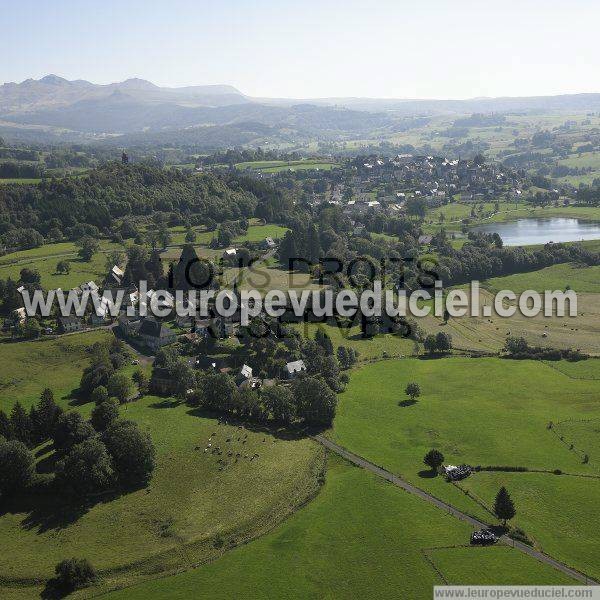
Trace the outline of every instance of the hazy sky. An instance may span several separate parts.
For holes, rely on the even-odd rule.
[[[81,78],[102,84],[137,76],[167,86],[228,83],[253,96],[296,97],[355,96],[413,98],[461,98],[488,96],[600,92],[600,47],[599,38],[600,6],[598,0],[443,1],[365,0],[304,0],[170,1],[0,0],[0,83],[55,73],[70,79]]]

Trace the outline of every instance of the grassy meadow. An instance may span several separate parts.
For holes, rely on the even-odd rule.
[[[95,253],[89,262],[81,260],[77,255],[78,248],[73,242],[64,242],[44,245],[30,250],[21,251],[5,255],[0,257],[0,278],[11,278],[15,280],[19,279],[21,269],[26,268],[39,271],[41,278],[41,284],[44,289],[53,289],[60,288],[66,290],[70,289],[90,280],[94,280],[100,284],[107,274],[107,253],[114,250],[124,251],[124,247],[106,240],[100,240],[100,252]],[[70,265],[70,272],[66,274],[60,274],[56,272],[57,263],[65,259]]]
[[[398,590],[402,590],[402,597],[418,600],[431,598],[432,586],[445,583],[430,562],[442,572],[445,580],[454,584],[471,583],[477,570],[483,571],[485,583],[499,584],[520,583],[570,584],[569,580],[561,574],[507,547],[481,548],[465,548],[471,530],[469,526],[366,472],[330,455],[326,483],[316,499],[292,516],[271,533],[247,545],[233,550],[218,561],[169,578],[152,581],[108,595],[109,600],[134,600],[152,597],[167,597],[174,600],[192,598],[202,599],[333,598],[398,598]],[[465,561],[467,553],[471,562]]]
[[[514,490],[518,514],[514,524],[521,527],[548,552],[593,576],[600,576],[600,561],[590,559],[600,553],[600,531],[596,499],[600,490],[600,455],[596,438],[598,432],[600,381],[596,379],[575,379],[544,363],[531,361],[514,361],[495,358],[472,359],[455,357],[444,359],[410,359],[380,362],[362,367],[353,372],[349,386],[341,396],[332,436],[335,441],[374,462],[383,466],[467,512],[491,522],[496,521],[489,511],[496,491],[506,481],[510,491]],[[543,473],[516,473],[486,472],[476,473],[459,485],[448,484],[440,477],[432,477],[422,462],[423,455],[432,447],[440,449],[449,464],[522,467]],[[550,422],[559,424],[570,419],[592,421],[594,426],[568,436],[547,427]],[[403,390],[409,381],[421,385],[422,395],[413,405],[406,397]],[[563,526],[556,528],[554,524],[563,504],[564,508]],[[478,501],[465,494],[464,490],[471,491]],[[586,452],[590,458],[586,465],[582,459]],[[557,468],[565,475],[552,474]],[[552,502],[545,502],[546,495],[553,498]]]
[[[27,408],[37,401],[44,388],[49,387],[54,391],[55,398],[63,407],[67,406],[73,391],[78,388],[83,370],[89,363],[87,348],[96,342],[108,340],[113,333],[103,330],[97,330],[51,339],[15,343],[8,341],[0,342],[0,408],[8,412],[17,399]]]
[[[481,307],[488,306],[492,309],[490,317],[468,315],[460,318],[451,318],[447,324],[432,314],[416,320],[426,332],[435,334],[440,331],[445,331],[452,336],[454,348],[463,351],[481,351],[489,353],[497,353],[502,349],[508,337],[523,337],[533,346],[578,349],[593,356],[600,354],[598,335],[600,331],[600,306],[598,294],[577,293],[577,316],[553,317],[546,317],[543,313],[533,318],[523,316],[518,310],[512,317],[499,317],[493,308],[493,294],[482,288],[480,295]],[[515,276],[515,283],[525,285],[527,275]],[[540,286],[543,279],[538,275],[531,273],[532,281],[537,281]],[[511,289],[497,280],[494,285],[502,289]]]
[[[0,568],[0,581],[17,595],[23,591],[23,580],[42,579],[50,576],[56,563],[67,556],[89,556],[101,574],[103,586],[131,584],[158,573],[178,571],[218,556],[228,548],[247,541],[266,531],[316,493],[322,465],[322,450],[309,439],[291,439],[260,430],[240,429],[235,425],[218,424],[216,420],[196,415],[184,405],[172,405],[169,400],[147,397],[121,408],[122,417],[134,420],[151,435],[157,449],[157,466],[148,488],[116,497],[104,497],[91,506],[71,508],[56,499],[33,499],[26,509],[6,510],[0,517],[0,533],[6,553]],[[235,453],[223,468],[219,457],[203,450],[209,441]],[[52,456],[41,451],[40,463],[52,461]],[[82,410],[87,413],[91,407],[87,404]]]
[[[248,541],[268,530],[317,493],[323,466],[323,450],[308,438],[298,438],[285,432],[241,427],[236,423],[225,424],[171,400],[149,396],[121,407],[121,417],[135,421],[151,435],[157,450],[157,466],[148,488],[117,496],[107,494],[84,506],[70,506],[61,498],[31,496],[25,504],[4,506],[0,514],[0,537],[4,551],[0,574],[0,597],[5,598],[31,598],[39,593],[44,580],[52,576],[54,565],[68,556],[89,556],[102,576],[102,585],[108,587],[132,584],[162,573],[175,572],[217,557],[230,548]],[[94,342],[108,339],[110,332],[96,331],[67,336],[52,340],[0,344],[0,408],[8,412],[18,399],[26,408],[37,401],[43,388],[50,387],[63,407],[89,415],[93,406],[89,403],[81,405],[72,399],[83,370],[88,363],[86,348]],[[51,444],[37,448],[38,471],[44,472],[55,460]],[[224,451],[222,457],[205,451],[209,440]]]
[[[600,294],[600,266],[584,266],[568,263],[554,265],[537,271],[492,278],[482,283],[485,287],[495,292],[502,290],[511,290],[517,293],[522,293],[527,290],[535,290],[539,292],[546,290],[564,290],[568,288],[580,293]]]
[[[351,347],[359,353],[358,362],[365,362],[389,357],[395,357],[408,356],[415,353],[415,346],[412,340],[395,335],[389,334],[378,335],[372,338],[363,338],[360,331],[360,327],[356,326],[348,329],[329,324],[304,323],[293,325],[307,338],[314,339],[317,329],[322,328],[330,338],[336,351],[339,346]]]
[[[275,173],[289,170],[293,171],[304,170],[330,170],[338,165],[337,163],[324,161],[320,159],[316,160],[308,159],[293,161],[252,161],[239,163],[235,165],[236,169],[243,170],[256,170],[265,173]]]

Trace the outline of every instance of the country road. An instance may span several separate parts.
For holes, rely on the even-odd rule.
[[[489,525],[465,513],[446,503],[379,466],[374,464],[362,457],[351,452],[322,435],[314,435],[313,439],[335,453],[352,463],[373,473],[412,494],[447,512],[453,516],[470,524],[475,528],[487,528]],[[578,581],[587,585],[598,585],[598,582],[543,553],[525,544],[503,535],[500,541],[560,571]]]

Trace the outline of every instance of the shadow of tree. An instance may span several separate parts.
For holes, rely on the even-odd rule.
[[[418,476],[425,479],[430,479],[435,478],[438,474],[436,470],[433,470],[430,469],[426,470],[422,470],[418,472]]]
[[[398,406],[403,407],[407,407],[417,404],[417,400],[410,399],[406,399],[398,402]]]
[[[165,398],[165,399],[153,403],[149,405],[150,408],[161,409],[174,408],[183,404],[184,401],[173,398]]]
[[[315,434],[321,433],[327,429],[326,427],[300,425],[296,426],[291,426],[271,422],[267,423],[252,422],[229,415],[225,415],[200,408],[192,408],[186,412],[192,416],[203,418],[216,419],[220,425],[222,423],[233,426],[242,427],[255,433],[259,433],[268,434],[281,440],[290,441],[300,440]]]
[[[18,514],[27,513],[20,525],[27,530],[34,530],[38,533],[44,533],[48,531],[64,529],[77,521],[93,508],[98,505],[110,502],[132,490],[116,489],[106,491],[84,499],[77,499],[65,495],[61,490],[57,489],[52,479],[45,477],[25,492],[16,496],[4,498],[0,504],[0,517],[9,514]]]

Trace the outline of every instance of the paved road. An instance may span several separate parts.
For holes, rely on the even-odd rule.
[[[332,451],[354,464],[367,470],[388,481],[410,493],[449,513],[453,516],[469,524],[478,529],[490,527],[489,525],[467,514],[444,502],[390,472],[351,452],[321,435],[316,435],[312,438]],[[523,543],[513,540],[507,536],[503,536],[500,541],[560,571],[578,581],[587,585],[599,585],[596,581],[541,552]]]

